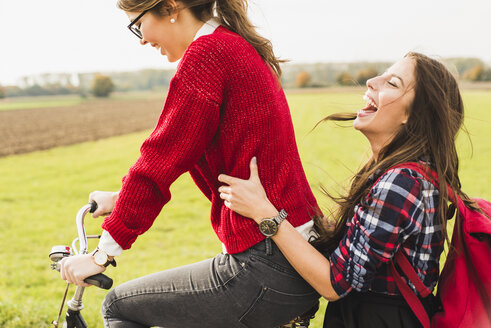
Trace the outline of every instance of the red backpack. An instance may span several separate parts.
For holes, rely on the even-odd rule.
[[[431,293],[423,284],[401,249],[395,255],[394,259],[391,263],[391,271],[397,286],[424,328],[456,327],[491,328],[491,218],[491,203],[482,199],[474,199],[483,213],[468,209],[460,198],[453,197],[460,214],[460,219],[455,222],[450,249],[443,269],[439,278],[437,295],[441,302],[441,306],[430,320],[420,300],[408,285],[406,280],[398,272],[394,266],[394,262],[398,265],[404,274],[413,284],[423,298]],[[426,166],[416,163],[405,163],[397,166],[411,169],[419,173],[438,187],[438,176]],[[451,189],[448,189],[449,195],[454,195]]]

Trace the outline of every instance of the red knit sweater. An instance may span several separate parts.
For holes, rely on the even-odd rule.
[[[211,202],[211,223],[220,241],[224,243],[229,254],[245,250],[265,238],[259,231],[256,223],[235,213],[226,207],[219,197],[217,176],[222,173],[245,179],[249,178],[249,161],[256,155],[261,180],[269,199],[279,209],[285,209],[289,215],[287,219],[295,226],[303,225],[314,215],[318,215],[320,211],[306,179],[297,150],[291,118],[286,98],[273,71],[261,58],[252,46],[239,36],[220,26],[212,34],[200,37],[188,47],[170,84],[168,95],[156,128],[141,146],[141,156],[125,176],[118,200],[112,214],[104,220],[103,227],[123,249],[128,249],[140,234],[149,229],[163,207],[172,198],[168,187],[182,174],[189,171],[196,184]]]

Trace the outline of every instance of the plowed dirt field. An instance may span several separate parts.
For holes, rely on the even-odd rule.
[[[42,108],[6,111],[0,111],[0,156],[16,154],[46,149],[54,147],[88,141],[150,129],[156,125],[163,103],[162,99],[154,100],[122,100],[89,102],[67,107]]]

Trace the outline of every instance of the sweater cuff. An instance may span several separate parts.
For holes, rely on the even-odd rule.
[[[123,249],[112,237],[107,230],[103,230],[98,246],[101,249],[107,254],[110,256],[118,256],[122,254],[123,250]]]
[[[103,229],[108,231],[108,232],[118,245],[124,250],[131,248],[131,246],[137,238],[139,234],[136,234],[134,230],[128,228],[120,221],[112,217],[113,213],[111,216],[106,217],[104,222],[102,226]]]

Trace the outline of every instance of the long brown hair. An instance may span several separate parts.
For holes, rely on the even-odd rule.
[[[463,124],[464,108],[457,82],[447,68],[438,61],[418,53],[410,52],[406,56],[415,62],[415,94],[413,102],[408,111],[408,119],[390,142],[381,150],[377,159],[372,159],[362,167],[358,173],[353,177],[351,186],[346,196],[335,197],[325,190],[323,191],[338,204],[338,209],[333,215],[337,222],[334,231],[327,231],[322,221],[317,221],[316,226],[321,236],[314,244],[320,249],[330,253],[337,247],[346,230],[346,222],[353,217],[355,205],[363,202],[364,197],[368,194],[374,180],[370,178],[379,176],[392,166],[406,162],[416,161],[422,158],[429,158],[433,169],[438,174],[439,184],[439,203],[437,211],[437,217],[442,225],[443,236],[448,241],[446,226],[448,203],[450,199],[447,190],[444,186],[448,185],[471,208],[477,209],[468,196],[461,191],[461,185],[458,173],[459,162],[455,143],[456,137]],[[332,120],[337,121],[355,120],[357,113],[342,113],[327,116],[322,121]]]
[[[247,0],[175,0],[184,6],[180,9],[189,8],[195,18],[203,22],[212,17],[214,9],[221,25],[238,34],[250,44],[252,45],[264,61],[268,63],[278,77],[281,77],[281,69],[280,64],[285,61],[277,58],[273,51],[271,42],[258,34],[247,16]],[[170,6],[167,0],[148,0],[144,1],[138,0],[118,0],[117,6],[121,9],[128,12],[139,12],[148,10],[157,17],[167,16],[173,14],[177,9]]]

